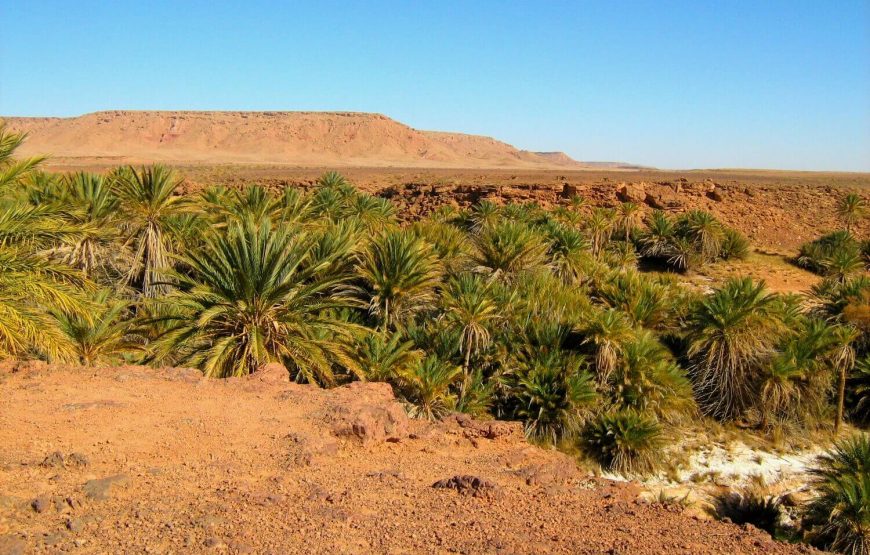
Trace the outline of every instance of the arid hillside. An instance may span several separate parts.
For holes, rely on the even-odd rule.
[[[273,365],[247,379],[207,380],[196,370],[131,367],[90,369],[22,363],[0,369],[0,553],[462,553],[777,554],[813,552],[809,547],[776,542],[758,529],[690,516],[679,507],[647,502],[635,485],[598,479],[582,471],[567,456],[526,444],[517,424],[454,417],[435,423],[408,419],[386,383],[358,383],[330,390],[289,383],[286,370]]]
[[[488,137],[465,134],[417,130],[379,114],[340,112],[272,112],[104,111],[71,118],[6,118],[13,131],[28,131],[30,138],[20,151],[21,155],[48,154],[71,163],[104,162],[126,163],[131,162],[243,163],[319,166],[494,168],[577,168],[583,166],[563,153],[536,153],[522,150]]]

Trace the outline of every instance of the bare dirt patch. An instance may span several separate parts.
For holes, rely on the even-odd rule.
[[[153,553],[194,552],[273,553],[806,553],[807,547],[778,543],[754,528],[692,519],[677,508],[643,502],[635,485],[593,478],[582,472],[564,455],[527,445],[515,424],[476,423],[464,417],[434,424],[404,418],[384,384],[359,384],[328,391],[275,379],[203,380],[194,371],[129,367],[105,370],[21,365],[0,375],[0,522],[0,552]]]

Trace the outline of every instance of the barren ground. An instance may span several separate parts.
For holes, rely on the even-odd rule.
[[[408,420],[385,384],[358,384],[327,391],[288,383],[280,368],[270,368],[252,379],[204,380],[196,370],[129,368],[93,369],[53,367],[32,363],[6,366],[0,377],[0,553],[185,553],[208,552],[255,553],[789,553],[810,552],[807,547],[779,543],[754,528],[692,518],[679,509],[640,501],[636,486],[593,478],[583,473],[564,455],[525,444],[515,424],[461,420],[435,424]],[[432,487],[438,481],[465,475],[478,477],[477,487],[466,491]]]

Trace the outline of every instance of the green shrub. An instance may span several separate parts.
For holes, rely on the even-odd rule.
[[[743,259],[747,258],[750,252],[750,242],[742,233],[732,228],[725,228],[723,231],[723,236],[720,253],[720,257],[726,260],[735,258],[739,259]]]
[[[522,420],[527,437],[540,441],[555,443],[574,436],[579,430],[597,398],[593,378],[582,366],[582,360],[556,349],[547,351],[538,351],[519,361],[520,367],[510,381],[509,395],[510,413],[512,417]]]
[[[401,384],[400,390],[403,396],[410,406],[409,412],[413,416],[433,420],[444,416],[453,410],[456,404],[456,395],[450,391],[451,386],[458,382],[461,378],[462,374],[461,368],[440,360],[436,357],[430,356],[402,371],[400,376]]]
[[[862,259],[860,243],[848,231],[834,231],[801,246],[796,262],[799,266],[817,274],[824,276],[839,274],[847,275],[861,270],[865,263]]]
[[[663,443],[662,427],[654,416],[630,410],[617,411],[601,413],[589,421],[583,431],[580,445],[587,453],[598,461],[605,469],[628,474],[645,474],[651,472],[658,466],[660,454],[659,450]]]
[[[803,522],[806,529],[808,539],[822,548],[852,555],[865,555],[870,552],[870,436],[863,434],[837,443],[830,452],[820,457],[818,463],[812,470],[816,496],[807,507]]]

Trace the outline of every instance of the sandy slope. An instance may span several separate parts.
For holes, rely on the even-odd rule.
[[[538,168],[583,167],[563,153],[532,153],[485,136],[417,130],[382,115],[369,113],[275,112],[106,111],[70,118],[6,118],[12,129],[28,131],[31,136],[19,153],[27,155],[47,153],[59,158],[80,158],[129,162],[171,161],[175,162],[285,164],[301,166],[386,166],[488,168],[494,167]]]
[[[639,498],[637,486],[589,477],[561,454],[528,446],[516,424],[463,420],[434,424],[408,420],[386,384],[354,384],[329,391],[288,383],[283,368],[271,368],[250,379],[205,380],[194,370],[130,367],[102,369],[65,368],[26,364],[0,369],[0,553],[201,553],[644,553],[808,553],[805,547],[778,543],[754,528],[692,518],[676,508],[652,505]],[[432,486],[459,474],[480,477],[479,489],[464,492]]]

